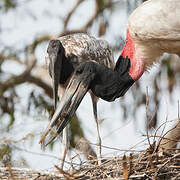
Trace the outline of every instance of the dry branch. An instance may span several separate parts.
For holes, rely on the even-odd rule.
[[[88,161],[85,162],[73,169],[73,172],[68,170],[64,171],[57,166],[56,165],[57,172],[31,170],[26,168],[18,168],[7,166],[9,167],[0,167],[0,179],[7,179],[12,176],[15,179],[27,179],[25,180],[32,179],[40,180],[47,179],[77,179],[116,179],[114,178],[123,179],[131,179],[135,180],[144,179],[176,179],[180,178],[180,153],[175,153],[175,151],[170,154],[164,152],[162,156],[156,153],[149,154],[149,150],[145,150],[143,153],[135,154],[130,157],[126,156],[126,160],[124,157],[110,157],[102,160],[102,165],[97,165],[96,163],[92,163],[92,159],[90,162]],[[130,159],[132,160],[128,162],[127,158]],[[151,161],[149,158],[149,155],[151,155]],[[153,168],[151,164],[151,163],[153,163]],[[129,174],[129,169],[131,172]],[[130,168],[131,166],[131,171]]]
[[[44,42],[49,40],[53,38],[55,36],[47,35],[43,35],[43,36],[36,38],[31,45],[28,46],[28,48],[30,52],[30,53],[34,53],[35,50],[37,46]]]
[[[66,31],[67,26],[71,17],[74,13],[75,11],[84,0],[78,0],[76,4],[74,6],[69,12],[66,17],[64,21],[64,30],[62,31]]]
[[[25,82],[27,77],[30,73],[34,66],[35,66],[36,62],[37,61],[33,60],[30,65],[28,65],[25,71],[19,75],[11,77],[7,80],[4,82],[0,82],[0,96],[2,96],[2,95],[6,90],[15,86],[21,84]]]
[[[133,180],[140,179],[162,179],[162,178],[166,179],[170,179],[175,177],[179,177],[180,171],[180,153],[176,153],[174,152],[169,155],[164,154],[160,156],[158,153],[154,153],[150,154],[149,153],[148,151],[143,151],[145,152],[138,154],[136,154],[132,157],[131,155],[131,162],[126,161],[123,157],[112,157],[102,160],[103,163],[99,166],[96,166],[88,164],[81,168],[81,170],[79,171],[81,175],[86,172],[85,176],[84,174],[84,179],[88,178],[93,179],[108,179],[112,178],[125,179],[135,179]],[[127,171],[129,166],[131,166],[131,174],[128,175]],[[151,158],[148,157],[151,155]],[[152,164],[153,162],[153,166],[152,168]],[[149,162],[152,161],[151,163]]]
[[[0,167],[0,179],[8,179],[8,177],[12,177],[15,179],[58,179],[112,179],[116,178],[121,179],[131,179],[135,180],[144,179],[176,179],[180,178],[180,153],[175,150],[168,154],[168,151],[164,151],[163,153],[153,152],[155,151],[148,151],[151,147],[143,151],[143,152],[128,156],[105,157],[107,158],[102,159],[102,164],[97,166],[96,160],[92,160],[85,161],[78,165],[73,167],[73,171],[71,170],[64,171],[57,166],[55,166],[57,170],[56,172],[44,171],[40,171],[23,168],[17,168],[9,166],[4,167]]]
[[[0,52],[0,60],[1,64],[4,60],[12,60],[19,63],[20,64],[25,64],[15,55],[17,54],[11,54],[13,53],[6,55],[2,52]]]
[[[50,97],[52,98],[53,97],[52,92],[52,87],[50,86],[46,83],[40,79],[34,76],[29,74],[30,75],[28,75],[26,80],[31,83],[32,83],[42,88],[43,90],[44,88],[45,93]]]
[[[18,179],[27,180],[31,179],[36,180],[34,179],[39,180],[57,180],[64,179],[62,174],[61,174],[57,172],[41,171],[33,170],[25,168],[19,168],[11,167],[11,172],[10,169],[7,167],[0,167],[0,179],[8,180],[13,174],[13,179],[20,180]]]

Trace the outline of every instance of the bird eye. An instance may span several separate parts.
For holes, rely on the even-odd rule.
[[[79,68],[76,70],[76,74],[81,74],[83,71],[83,69]]]
[[[51,40],[49,44],[49,46],[52,46],[50,47],[55,48],[58,44],[58,40]]]
[[[52,43],[52,47],[55,48],[56,46],[56,42],[55,41]]]

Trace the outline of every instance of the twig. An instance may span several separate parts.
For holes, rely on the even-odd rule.
[[[35,50],[37,46],[41,43],[49,40],[53,38],[55,36],[49,35],[44,35],[40,37],[38,37],[36,38],[31,45],[30,44],[27,48],[30,53],[34,53]]]
[[[160,138],[157,145],[156,150],[158,150],[161,143],[163,139],[167,139],[165,138],[165,134],[163,135],[166,125],[167,121],[167,119],[166,117],[166,121],[165,121],[163,129],[160,136],[159,135]],[[155,135],[157,138],[156,134]]]
[[[5,55],[2,51],[0,54],[0,61],[3,60],[12,60],[19,63],[19,64],[23,64],[25,63],[21,61],[16,55],[17,54],[11,54]]]
[[[26,79],[27,81],[36,85],[40,87],[45,90],[45,92],[48,96],[52,98],[52,90],[51,86],[50,86],[46,83],[40,79],[30,74],[29,74]]]
[[[175,131],[178,127],[180,124],[180,122],[179,119],[175,126],[166,132],[163,137],[165,137],[165,136],[170,134],[170,131],[172,133],[177,131]],[[163,145],[162,140],[166,138],[162,138],[159,143],[158,146],[158,147],[162,147]],[[176,139],[180,136],[176,137],[178,134],[179,136],[179,130],[178,133],[175,134],[177,135],[173,138],[177,138]],[[168,147],[171,148],[173,147]],[[169,137],[168,139],[170,139]],[[174,141],[174,140],[173,139],[173,141]],[[167,142],[166,141],[166,143],[167,143]]]
[[[180,156],[180,153],[179,153],[177,154],[176,154],[165,162],[165,163],[161,165],[158,169],[155,174],[156,177],[158,173],[163,167],[164,167],[172,160],[177,157]]]
[[[130,153],[129,160],[129,171],[128,176],[130,176],[133,172],[133,161],[132,163],[133,159],[133,155],[134,154]]]
[[[17,146],[10,144],[8,144],[9,146],[17,150],[21,151],[35,155],[43,156],[53,158],[58,160],[62,160],[58,157],[50,154],[48,154],[35,152],[27,150],[28,149],[21,148]],[[70,164],[71,164],[71,162],[65,161],[65,163]],[[75,163],[73,163],[74,165],[79,166],[79,164]]]
[[[14,176],[14,179],[31,179],[33,180],[38,179],[42,179],[51,180],[49,179],[58,180],[63,179],[62,175],[58,174],[60,173],[55,172],[41,171],[33,170],[25,168],[21,168],[11,167],[11,170]],[[9,175],[8,171],[9,171],[7,167],[0,167],[0,179],[11,179],[13,180],[11,176],[10,178]]]
[[[180,110],[179,99],[178,102],[178,118],[180,121]]]
[[[149,117],[148,116],[148,110],[149,100],[148,91],[148,87],[146,87],[146,114],[147,128],[146,126],[147,139],[150,147],[152,148],[149,138],[148,129],[148,123],[149,125],[148,121]]]
[[[129,179],[128,178],[128,171],[127,162],[126,155],[124,155],[123,158],[123,164],[122,162],[123,166],[123,176],[125,180]]]
[[[26,81],[27,76],[28,76],[35,65],[36,64],[36,60],[32,60],[31,64],[27,66],[26,70],[21,74],[10,78],[4,82],[0,82],[0,96],[8,89],[14,87],[14,86],[22,83]]]
[[[153,137],[161,138],[163,140],[168,140],[176,142],[179,142],[179,140],[176,140],[168,138],[163,136],[163,137],[156,135],[157,136],[151,135],[148,137],[152,138],[150,137],[155,138]],[[146,136],[148,135],[144,135],[142,136]],[[171,130],[172,130],[172,129],[171,128]]]
[[[168,119],[168,109],[167,111],[166,120],[165,121],[163,129],[160,136],[162,136],[162,138],[160,139],[156,148],[156,150],[158,150],[162,140],[164,138],[164,134],[163,136],[165,129]],[[155,133],[155,135],[156,135],[156,134]]]
[[[7,166],[8,170],[9,173],[7,174],[10,174],[10,178],[13,180],[15,180],[14,177],[11,167],[10,158],[8,155],[4,155],[6,156],[3,156],[3,162],[6,168]]]
[[[128,149],[121,149],[113,147],[109,147],[109,146],[102,145],[103,148],[112,149],[110,150],[115,150],[123,152],[142,152],[142,150],[138,150]],[[98,145],[90,142],[89,144],[97,146]]]
[[[63,31],[65,32],[67,28],[67,26],[72,15],[79,6],[84,0],[78,0],[71,10],[69,12],[66,17],[64,21],[64,30]]]

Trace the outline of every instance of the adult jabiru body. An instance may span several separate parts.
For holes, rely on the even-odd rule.
[[[152,66],[155,61],[164,53],[176,54],[180,56],[180,0],[148,0],[137,8],[130,16],[128,20],[127,27],[126,43],[123,50],[118,59],[114,69],[113,70],[102,65],[92,62],[88,62],[82,63],[77,67],[73,76],[67,87],[61,102],[56,111],[51,121],[49,128],[50,130],[55,125],[58,118],[62,117],[63,121],[58,127],[57,134],[61,132],[68,123],[71,117],[75,112],[84,96],[89,89],[93,92],[93,94],[107,101],[112,101],[124,95],[128,90],[143,74],[148,68]],[[68,111],[62,116],[67,105],[68,103]]]

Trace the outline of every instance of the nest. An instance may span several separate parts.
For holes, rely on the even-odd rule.
[[[131,155],[127,157],[124,155],[125,156],[119,158],[117,157],[112,158],[114,159],[105,160],[102,164],[102,165],[94,167],[87,167],[82,170],[86,173],[84,173],[84,177],[94,179],[119,178],[117,179],[162,179],[170,179],[168,178],[175,179],[180,179],[180,153],[175,154],[177,153],[170,154],[164,153],[160,156],[156,153],[152,154],[142,153],[143,154],[135,155]]]
[[[63,171],[57,166],[55,166],[57,170],[56,172],[49,172],[32,170],[23,168],[3,167],[0,168],[0,179],[9,179],[10,177],[13,179],[33,179],[40,180],[47,179],[45,180],[52,179],[77,179],[81,180],[88,179],[131,179],[137,180],[142,179],[151,179],[155,180],[162,179],[167,179],[176,180],[180,179],[180,153],[177,149],[170,152],[153,152],[151,148],[146,149],[148,150],[138,154],[131,154],[127,156],[125,155],[122,157],[114,157],[103,159],[101,165],[97,165],[97,161],[93,160],[87,161],[86,164],[80,166],[78,170],[73,169],[73,173]]]
[[[101,165],[97,165],[97,162],[92,160],[85,165],[82,165],[80,169],[72,174],[70,174],[67,172],[63,172],[61,169],[57,168],[67,179],[109,179],[132,179],[136,180],[143,179],[151,179],[155,180],[162,179],[168,179],[175,180],[180,179],[180,152],[178,152],[178,149],[171,149],[171,151],[154,152],[154,149],[151,147],[141,153],[137,154],[131,154],[127,156],[125,155],[121,157],[112,157],[103,159]]]

